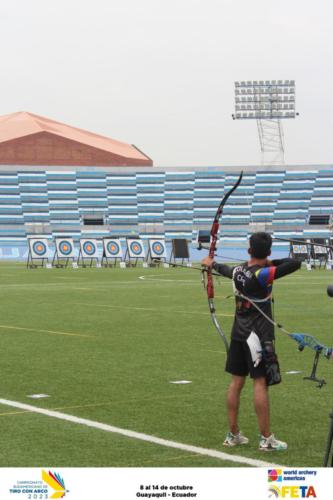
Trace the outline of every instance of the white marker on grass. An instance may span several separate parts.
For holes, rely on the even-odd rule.
[[[51,397],[49,395],[45,394],[31,394],[33,395],[27,395],[27,397],[34,399],[38,399]]]
[[[192,383],[192,381],[184,380],[180,380],[176,381],[169,381],[169,383],[176,384],[188,384]]]

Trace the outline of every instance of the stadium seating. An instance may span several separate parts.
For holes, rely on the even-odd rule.
[[[176,237],[194,240],[198,229],[208,229],[223,194],[236,182],[238,171],[225,171],[221,168],[165,169],[137,169],[127,168],[112,170],[85,167],[58,171],[25,167],[18,170],[0,169],[0,242],[2,247],[25,241],[27,235],[36,232],[36,224],[47,225],[50,238],[69,234],[75,239],[88,236],[97,238],[114,234],[124,236],[134,233],[147,237],[155,235],[169,240]],[[308,227],[309,215],[332,214],[333,198],[333,167],[322,169],[258,171],[245,171],[242,183],[227,203],[222,218],[222,237],[236,244],[247,236],[249,226],[261,225],[285,236],[301,235],[311,237],[328,237],[329,231],[327,227]],[[96,226],[84,224],[85,217],[93,216],[104,221],[104,225]]]

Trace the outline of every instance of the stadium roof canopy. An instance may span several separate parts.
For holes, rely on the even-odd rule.
[[[135,146],[77,128],[40,116],[27,112],[17,112],[0,117],[0,165],[32,165],[93,166],[153,166],[153,161]]]

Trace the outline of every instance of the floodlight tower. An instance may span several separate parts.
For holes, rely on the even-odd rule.
[[[255,80],[253,81],[235,81],[235,113],[231,116],[235,120],[256,120],[259,137],[261,152],[261,164],[264,165],[284,164],[284,137],[281,119],[291,119],[298,115],[295,111],[295,80]]]

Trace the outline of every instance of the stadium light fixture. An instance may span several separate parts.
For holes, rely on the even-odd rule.
[[[254,80],[252,81],[235,81],[235,113],[232,115],[233,119],[291,119],[296,117],[295,102],[295,80],[272,80],[260,81]]]
[[[283,80],[249,80],[235,81],[235,110],[232,116],[233,120],[256,120],[259,136],[262,158],[262,164],[284,164],[284,138],[281,120],[288,119],[294,119],[298,114],[295,107],[295,80]]]

